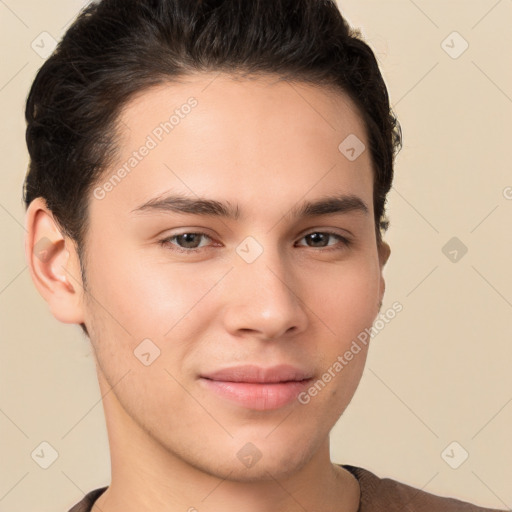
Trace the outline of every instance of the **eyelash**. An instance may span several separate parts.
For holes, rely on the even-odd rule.
[[[168,248],[179,253],[194,254],[211,246],[196,248],[191,248],[187,249],[181,247],[171,242],[178,237],[189,234],[203,236],[211,240],[213,239],[205,233],[201,232],[184,232],[166,238],[159,241],[160,245],[166,248]],[[316,248],[323,252],[336,251],[342,250],[348,248],[352,245],[352,241],[344,237],[337,233],[329,231],[312,231],[302,236],[300,240],[301,240],[310,235],[317,234],[329,235],[337,239],[341,242],[343,247],[331,246]],[[301,246],[311,249],[315,249],[315,247]]]

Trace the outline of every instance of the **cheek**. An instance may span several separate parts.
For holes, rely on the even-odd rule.
[[[318,327],[324,333],[315,337],[317,341],[315,355],[319,355],[318,364],[322,371],[305,399],[311,399],[312,408],[326,408],[333,419],[337,418],[348,404],[357,387],[365,365],[370,339],[367,331],[371,326],[378,312],[380,284],[380,270],[377,260],[369,253],[367,258],[354,259],[329,268],[323,272],[315,275],[315,279],[310,275],[305,284],[304,293],[305,303],[310,307],[310,318],[319,318]]]
[[[142,251],[127,250],[117,250],[115,254],[96,252],[96,262],[91,262],[90,282],[95,301],[94,307],[105,310],[99,312],[114,330],[127,332],[135,339],[153,338],[162,340],[175,329],[179,329],[183,322],[188,323],[188,318],[196,307],[225,273],[225,269],[215,267],[208,271],[195,271],[192,265],[173,265],[166,261],[153,261],[152,257],[144,256]]]
[[[324,321],[330,332],[338,341],[339,348],[354,338],[372,324],[378,312],[380,285],[380,271],[378,266],[370,256],[366,259],[356,260],[332,268],[311,280],[306,288],[305,301],[315,314]]]

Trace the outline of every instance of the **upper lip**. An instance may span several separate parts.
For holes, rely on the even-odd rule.
[[[254,365],[243,365],[225,368],[206,374],[200,375],[204,378],[217,381],[232,382],[261,383],[273,383],[295,381],[300,381],[312,378],[312,373],[290,365],[278,365],[266,368]]]

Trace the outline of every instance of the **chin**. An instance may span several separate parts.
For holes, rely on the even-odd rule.
[[[213,454],[210,460],[197,464],[198,468],[211,475],[232,481],[241,482],[269,481],[286,479],[305,466],[314,454],[314,447],[304,443],[304,437],[300,443],[290,443],[286,446],[281,439],[276,439],[277,443],[273,443],[263,438],[252,442],[245,442],[241,444],[237,441],[235,450],[230,447],[218,455]]]
[[[306,463],[301,461],[287,459],[279,460],[265,460],[263,456],[260,460],[251,467],[246,467],[237,460],[232,459],[221,465],[212,462],[208,468],[200,468],[213,476],[235,482],[245,483],[280,480],[285,480],[296,472]]]

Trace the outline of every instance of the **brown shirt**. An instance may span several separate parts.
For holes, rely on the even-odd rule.
[[[479,507],[456,499],[440,497],[388,478],[381,479],[369,471],[364,469],[348,465],[341,466],[351,472],[359,482],[361,491],[360,506],[357,512],[487,512],[505,512],[505,509],[498,510]],[[90,512],[94,503],[107,488],[107,486],[92,491],[85,496],[83,500],[70,509],[69,512]]]

